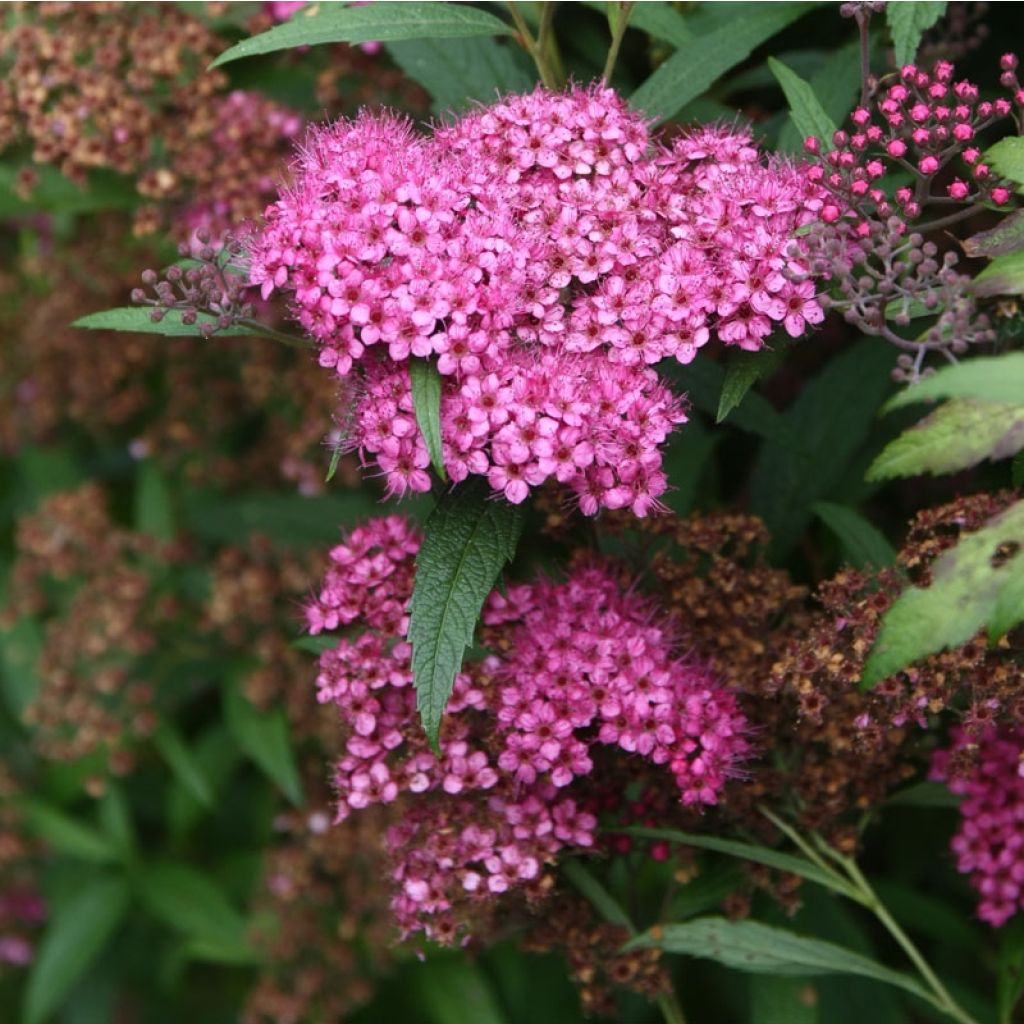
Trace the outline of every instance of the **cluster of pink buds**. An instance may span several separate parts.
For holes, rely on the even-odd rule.
[[[474,908],[513,888],[538,895],[543,873],[561,851],[586,850],[593,846],[596,824],[586,787],[597,758],[626,754],[664,770],[685,806],[711,805],[748,750],[745,721],[734,695],[715,683],[701,664],[678,657],[676,635],[646,599],[622,588],[604,568],[580,569],[562,583],[543,580],[492,594],[483,614],[484,643],[495,652],[463,666],[443,720],[439,754],[429,749],[416,709],[405,615],[418,539],[403,519],[392,517],[367,522],[331,552],[331,567],[307,614],[311,633],[358,620],[363,631],[342,637],[321,655],[317,687],[320,703],[336,703],[346,733],[345,750],[334,770],[339,820],[370,805],[401,801],[401,818],[386,838],[397,888],[393,906],[402,929],[449,939],[471,919]]]
[[[667,487],[659,450],[672,427],[685,419],[679,402],[648,368],[667,357],[688,363],[710,339],[757,350],[777,326],[795,338],[823,317],[804,261],[790,253],[793,233],[819,216],[822,191],[787,164],[763,161],[747,134],[719,127],[702,129],[665,147],[650,138],[645,122],[610,88],[512,96],[421,137],[402,118],[368,114],[313,131],[300,155],[293,184],[270,209],[251,246],[251,280],[266,298],[278,291],[290,297],[294,317],[319,346],[321,366],[363,380],[362,399],[347,420],[351,447],[385,475],[390,494],[429,489],[429,461],[410,406],[409,362],[431,358],[443,381],[441,417],[445,469],[454,480],[481,474],[510,501],[518,502],[546,479],[566,484],[585,511],[626,507],[644,516]]]
[[[961,730],[956,730],[951,748],[935,753],[930,777],[945,782],[952,792],[963,797],[960,807],[961,823],[952,843],[959,871],[970,876],[971,883],[980,895],[978,917],[998,928],[1024,907],[1024,776],[1021,769],[1024,756],[1024,729],[989,729],[976,738]],[[954,765],[961,757],[970,759],[965,771]]]
[[[1013,191],[983,160],[978,135],[1013,112],[1013,104],[1005,98],[981,101],[978,86],[964,80],[955,81],[953,64],[939,60],[929,73],[913,65],[904,66],[891,84],[880,90],[872,106],[858,106],[852,114],[850,130],[836,132],[826,152],[822,139],[808,138],[804,148],[814,161],[807,171],[810,181],[826,190],[829,197],[821,211],[821,223],[803,240],[812,273],[833,276],[838,294],[823,297],[823,303],[844,313],[848,320],[867,333],[881,336],[903,350],[895,377],[910,381],[929,371],[923,367],[927,353],[938,352],[951,361],[971,344],[992,339],[987,320],[977,314],[968,287],[970,278],[955,271],[956,253],[948,252],[939,258],[936,244],[924,241],[922,235],[970,217],[983,204],[1007,207]],[[897,330],[912,318],[935,313],[939,319],[920,337],[906,338]],[[909,181],[893,189],[883,188],[883,178],[900,174]],[[1015,58],[1003,57],[1004,78],[1012,77]],[[918,224],[928,210],[937,215]]]

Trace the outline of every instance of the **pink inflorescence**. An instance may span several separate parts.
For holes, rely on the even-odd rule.
[[[651,139],[645,123],[610,89],[595,87],[508,97],[421,137],[406,119],[369,113],[313,131],[299,159],[294,185],[271,208],[252,246],[252,279],[267,297],[276,290],[290,295],[296,320],[320,346],[320,363],[343,377],[357,373],[363,393],[351,418],[351,445],[385,474],[391,494],[429,488],[428,455],[413,414],[408,361],[433,358],[444,381],[441,412],[444,465],[454,480],[481,474],[513,503],[523,501],[531,488],[553,477],[570,488],[585,511],[627,507],[644,516],[667,488],[659,450],[671,428],[686,420],[682,404],[649,368],[667,356],[689,363],[714,334],[725,343],[757,350],[776,324],[795,337],[823,317],[805,266],[793,252],[793,232],[818,214],[821,192],[800,172],[778,160],[764,164],[747,134],[725,127],[703,128],[666,147]]]
[[[591,848],[597,823],[579,790],[600,750],[625,752],[663,767],[675,780],[683,804],[711,805],[747,750],[746,724],[733,695],[716,684],[703,666],[676,654],[676,637],[648,601],[633,591],[625,592],[603,568],[579,569],[562,584],[545,580],[509,588],[506,596],[492,593],[482,619],[500,651],[464,665],[446,710],[438,755],[429,748],[417,713],[404,614],[418,539],[401,518],[372,520],[334,550],[324,586],[307,611],[311,632],[358,618],[367,629],[322,654],[317,684],[319,701],[336,703],[347,730],[346,750],[335,769],[339,820],[369,805],[403,800],[401,819],[386,836],[397,888],[393,906],[401,928],[448,940],[469,920],[473,906],[517,886],[528,896],[539,891],[542,869],[562,851]]]
[[[960,872],[970,875],[971,883],[979,893],[978,917],[997,928],[1024,907],[1024,778],[1021,771],[1024,754],[1024,728],[998,730],[990,727],[976,740],[960,729],[955,732],[952,748],[935,753],[931,777],[945,782],[953,793],[965,797],[960,805],[961,824],[951,844]],[[977,759],[965,773],[951,772],[951,760],[955,754],[977,745]]]

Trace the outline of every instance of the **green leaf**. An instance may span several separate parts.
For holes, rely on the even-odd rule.
[[[1024,295],[1024,251],[1017,250],[997,257],[975,277],[971,284],[971,290],[977,295],[983,297],[991,297],[1003,295]]]
[[[748,920],[732,922],[726,919],[708,917],[684,923],[660,925],[631,941],[626,948],[658,948],[664,951],[711,959],[738,970],[782,976],[812,976],[830,974],[858,975],[889,983],[926,1000],[929,995],[914,978],[891,969],[861,954],[826,941]]]
[[[27,827],[57,851],[68,856],[101,863],[118,861],[120,852],[109,839],[93,827],[40,800],[26,799],[18,802]]]
[[[756,975],[751,979],[750,990],[751,1007],[750,1012],[750,1024],[818,1024],[818,994],[813,984],[803,978]]]
[[[822,141],[822,149],[827,152],[833,148],[832,139],[836,129],[836,125],[825,111],[812,86],[780,61],[769,56],[768,65],[781,87],[789,105],[792,120],[803,139],[812,136]]]
[[[892,564],[895,559],[895,551],[881,532],[863,516],[855,510],[846,506],[823,502],[813,505],[813,510],[839,539],[846,559],[856,568],[871,566],[878,568]]]
[[[1024,137],[1018,136],[1009,136],[996,143],[985,152],[984,161],[989,164],[1002,176],[1018,184],[1024,184]]]
[[[291,646],[295,649],[318,655],[337,646],[340,638],[336,635],[318,635],[302,637],[292,642]]]
[[[197,942],[206,942],[224,947],[247,949],[246,932],[246,921],[226,899],[220,887],[197,870],[184,864],[167,863],[146,865],[135,881],[139,900],[151,914],[169,927]]]
[[[1024,620],[1024,573],[1020,566],[1015,566],[1013,573],[999,590],[994,609],[988,623],[988,632],[990,640],[995,642],[1018,623]]]
[[[185,943],[181,950],[181,955],[185,958],[209,963],[236,966],[259,966],[263,961],[259,953],[251,944],[227,943],[204,940],[192,940]]]
[[[688,24],[688,19],[683,15],[670,3],[652,1],[634,4],[630,20],[630,27],[640,30],[677,48],[693,41],[694,35]],[[591,5],[600,8],[607,8],[610,4],[604,2]]]
[[[425,524],[424,537],[417,559],[408,638],[412,645],[412,663],[418,706],[428,739],[437,746],[441,718],[466,648],[471,645],[479,613],[504,564],[513,558],[523,523],[523,508],[491,496],[486,480],[475,478],[445,494]]]
[[[176,533],[171,494],[166,478],[154,461],[146,460],[139,465],[134,495],[134,525],[137,531],[147,534],[164,543],[172,542]]]
[[[773,537],[773,550],[781,558],[794,546],[813,517],[813,504],[828,497],[846,478],[847,469],[867,439],[875,420],[876,411],[893,386],[891,381],[892,353],[888,345],[877,339],[864,339],[828,362],[823,371],[810,381],[782,417],[787,431],[763,446],[751,476],[751,508],[764,519]]]
[[[824,870],[806,858],[782,852],[756,844],[707,835],[680,831],[676,829],[629,826],[614,829],[617,833],[670,842],[719,853],[760,864],[802,877],[834,891],[845,892],[845,883],[838,885],[842,880]]]
[[[123,918],[128,906],[128,890],[122,880],[106,879],[98,882],[93,881],[55,914],[42,937],[26,984],[23,1019],[25,1024],[40,1024],[61,1005],[74,986],[101,954]]]
[[[288,21],[260,34],[241,41],[218,56],[209,67],[216,67],[242,58],[296,47],[340,42],[357,43],[372,41],[390,42],[399,40],[452,38],[512,34],[510,26],[488,13],[468,4],[429,2],[378,2],[368,6],[351,7],[333,3],[312,4],[297,13]]]
[[[107,781],[104,793],[99,802],[99,819],[104,832],[116,849],[121,860],[129,861],[135,857],[137,850],[137,838],[130,808],[121,783],[112,779]]]
[[[186,744],[172,723],[166,721],[153,736],[154,743],[176,779],[202,806],[209,808],[213,806],[213,791],[200,762]]]
[[[896,66],[900,67],[913,62],[924,33],[936,23],[943,15],[947,6],[945,0],[941,2],[928,2],[928,0],[904,0],[886,5],[886,16],[894,44]]]
[[[415,358],[410,361],[409,368],[412,396],[417,424],[423,436],[433,467],[442,481],[446,483],[448,479],[443,460],[440,414],[442,379],[435,366],[429,360]]]
[[[303,803],[303,793],[284,713],[280,708],[268,713],[259,712],[245,696],[237,679],[232,679],[225,685],[223,696],[225,724],[242,751],[268,776],[294,805],[299,806]]]
[[[966,255],[971,258],[985,257],[990,258],[1003,255],[1024,249],[1024,210],[1017,210],[1002,220],[996,227],[976,234],[964,240],[962,246]]]
[[[84,214],[107,210],[125,210],[135,208],[143,201],[136,189],[132,178],[105,171],[94,171],[89,174],[86,184],[82,185],[64,176],[54,165],[34,163],[19,166],[7,163],[0,165],[0,218],[4,219],[26,214],[37,214],[41,211],[56,214]],[[28,168],[38,177],[38,182],[24,200],[18,193],[19,173]]]
[[[977,531],[961,538],[956,546],[942,554],[934,563],[931,586],[924,588],[912,587],[903,592],[883,617],[879,634],[864,667],[861,683],[868,688],[921,658],[947,648],[957,647],[970,639],[996,615],[1001,595],[1024,571],[1020,550],[1024,545],[1024,502],[1018,501]]]
[[[935,781],[926,780],[910,785],[899,790],[886,799],[886,805],[904,806],[926,808],[955,808],[959,806],[962,798],[951,792],[945,784]]]
[[[12,715],[19,720],[35,698],[39,688],[39,680],[37,668],[45,640],[42,626],[35,618],[20,618],[9,629],[0,624],[0,683],[2,683],[4,699]]]
[[[152,334],[170,337],[200,337],[200,324],[207,322],[215,322],[216,318],[206,313],[199,313],[195,325],[182,324],[182,310],[170,309],[159,322],[153,322],[150,307],[137,306],[133,307],[121,307],[90,314],[73,321],[72,327],[83,329]],[[257,333],[253,329],[235,325],[215,332],[217,336],[252,336]]]
[[[925,473],[938,474],[955,472],[972,467],[987,459],[994,460],[1009,457],[1024,447],[1024,404],[976,402],[968,399],[956,399],[946,403],[933,413],[897,437],[882,451],[868,469],[866,480],[873,481]]]
[[[782,361],[788,346],[784,341],[772,349],[765,348],[757,352],[740,352],[731,359],[727,367],[716,414],[716,423],[720,423],[739,405],[752,386],[759,380],[773,373]]]
[[[680,46],[631,96],[630,104],[658,122],[669,119],[689,102],[699,96],[725,72],[748,57],[754,49],[816,6],[812,3],[777,2],[772,4],[756,3],[737,3],[729,5],[730,20],[707,35],[698,36]]]
[[[999,946],[997,964],[997,1004],[999,1024],[1011,1024],[1014,1010],[1024,995],[1024,924],[1019,917],[1014,917],[999,931]]]
[[[896,393],[882,408],[886,412],[901,407],[942,398],[973,398],[981,401],[1024,404],[1024,352],[1012,352],[996,356],[973,358],[964,362],[940,368],[932,375],[919,381]]]
[[[422,964],[413,977],[416,994],[417,1018],[428,1024],[509,1024],[485,974],[468,959],[449,957],[439,958],[433,955],[428,963]]]
[[[627,913],[595,876],[589,871],[579,859],[569,858],[560,865],[562,875],[581,893],[600,914],[606,922],[626,929],[631,935],[635,934],[635,929]]]
[[[400,68],[429,92],[433,99],[432,110],[438,114],[464,111],[476,101],[490,103],[499,95],[528,92],[536,85],[536,76],[525,52],[508,43],[485,37],[470,39],[424,39],[389,43],[387,49]]]

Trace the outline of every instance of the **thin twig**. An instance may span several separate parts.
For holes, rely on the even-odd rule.
[[[618,16],[612,29],[611,43],[601,77],[604,83],[608,84],[612,76],[622,42],[635,4],[631,2],[623,2],[618,4]]]

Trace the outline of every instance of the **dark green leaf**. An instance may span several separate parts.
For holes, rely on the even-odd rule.
[[[241,41],[218,56],[210,67],[216,67],[234,60],[295,47],[339,42],[358,43],[373,41],[389,42],[412,39],[432,39],[511,34],[510,26],[488,13],[468,4],[429,2],[378,2],[367,6],[348,6],[332,3],[311,4],[286,22],[260,34]]]
[[[108,879],[90,884],[56,914],[47,927],[38,948],[26,986],[24,1008],[24,1024],[40,1024],[61,1005],[73,987],[100,955],[123,918],[128,905],[127,887],[122,880]]]
[[[976,234],[961,242],[965,253],[969,258],[992,257],[1004,255],[1024,249],[1024,210],[1017,210],[1002,220],[996,227]]]
[[[119,860],[119,851],[109,839],[91,825],[85,824],[61,810],[40,800],[29,799],[19,802],[25,823],[30,830],[59,852],[68,856],[96,862],[112,862]]]
[[[804,857],[789,854],[755,844],[708,835],[685,832],[673,829],[632,826],[615,829],[619,832],[643,838],[660,840],[707,850],[765,865],[788,873],[797,875],[834,891],[845,891],[837,883],[837,878]]]
[[[443,483],[448,481],[444,466],[440,414],[442,379],[435,366],[428,360],[415,358],[410,361],[409,367],[412,396],[417,424],[422,434],[433,466]]]
[[[897,437],[882,451],[869,468],[866,477],[870,482],[894,477],[950,473],[970,468],[987,459],[996,460],[1009,457],[1024,447],[1024,404],[978,402],[966,399],[955,399],[944,404],[936,411]]]
[[[135,856],[137,848],[137,838],[130,808],[121,783],[116,780],[108,780],[102,797],[99,802],[99,819],[105,833],[118,852],[120,859],[127,861]]]
[[[929,808],[954,808],[959,806],[962,798],[951,792],[945,784],[935,781],[922,781],[908,786],[897,791],[886,800],[887,805]]]
[[[182,310],[170,309],[158,323],[151,319],[150,307],[133,307],[121,307],[90,314],[74,321],[70,326],[83,329],[152,334],[173,337],[200,337],[200,324],[207,322],[215,322],[216,318],[209,314],[200,313],[195,324],[187,326],[181,322]],[[216,336],[253,336],[255,332],[247,327],[233,326],[228,328],[217,330]]]
[[[681,429],[674,432],[670,437],[663,456],[663,466],[671,487],[662,499],[678,516],[686,516],[693,508],[698,495],[698,488],[710,458],[722,437],[721,432],[707,429],[700,418],[694,417]]]
[[[303,637],[293,641],[291,646],[296,649],[301,650],[318,655],[323,652],[337,647],[339,641],[339,637],[335,635],[319,635]]]
[[[134,497],[134,526],[139,532],[147,534],[165,543],[173,540],[176,533],[170,488],[165,477],[154,461],[147,460],[139,464]]]
[[[680,46],[630,97],[631,105],[659,122],[671,117],[690,101],[701,95],[719,76],[748,57],[754,49],[813,8],[813,3],[778,2],[773,4],[755,3],[737,3],[729,5],[730,21],[708,34],[699,36]]]
[[[233,679],[224,686],[224,717],[229,731],[242,750],[279,788],[294,805],[301,805],[303,801],[302,788],[289,736],[288,726],[282,709],[278,708],[268,713],[259,712],[244,695],[238,681]]]
[[[782,361],[788,345],[781,341],[772,349],[765,348],[758,352],[739,352],[731,359],[727,366],[716,415],[716,422],[721,423],[743,400],[750,388],[759,380],[774,373]]]
[[[513,44],[485,37],[470,39],[423,39],[389,43],[387,49],[402,70],[426,89],[433,98],[432,110],[438,114],[464,111],[476,101],[490,103],[499,95],[528,92],[537,82],[529,59],[524,52]]]
[[[43,649],[44,637],[41,625],[33,618],[21,618],[9,628],[0,627],[0,682],[2,682],[5,701],[12,715],[19,720],[35,698],[39,687],[37,665]]]
[[[1005,177],[1018,184],[1024,184],[1024,137],[1016,136],[1009,136],[999,141],[985,152],[985,162],[991,165],[1001,176]]]
[[[930,0],[904,0],[886,5],[886,15],[895,48],[895,60],[898,68],[913,62],[924,33],[942,17],[946,8],[946,1],[934,2]]]
[[[805,978],[756,975],[751,980],[750,989],[751,1001],[750,1024],[818,1024],[818,994],[813,984]]]
[[[886,412],[896,408],[942,398],[972,398],[980,401],[1024,404],[1024,352],[1012,352],[997,356],[973,358],[964,362],[940,368],[932,375],[919,381],[896,393],[883,407]]]
[[[933,893],[912,884],[881,877],[874,884],[874,888],[884,904],[897,920],[905,924],[907,928],[925,937],[942,936],[943,945],[965,951],[974,952],[984,944],[984,935],[978,925],[947,900],[944,892]]]
[[[83,214],[106,210],[126,210],[138,206],[142,201],[131,178],[117,175],[111,172],[93,171],[84,185],[71,181],[54,166],[40,163],[34,163],[21,167],[8,164],[0,165],[0,219],[43,211],[54,214]],[[19,173],[27,167],[38,177],[38,182],[24,200],[18,193]]]
[[[193,868],[183,864],[148,864],[140,873],[136,881],[137,892],[142,903],[151,914],[169,927],[198,942],[208,942],[227,947],[247,949],[245,919],[230,904],[217,884]]]
[[[1014,488],[1020,490],[1024,482],[1024,452],[1017,454],[1013,460],[1011,468],[1011,483]]]
[[[867,977],[897,986],[920,997],[927,997],[927,993],[914,978],[891,969],[861,954],[826,941],[748,920],[732,922],[724,918],[702,918],[685,923],[660,925],[630,942],[627,948],[659,948],[665,951],[711,959],[738,970],[782,976],[812,976],[828,974],[846,974]]]
[[[769,67],[782,88],[790,109],[791,118],[802,138],[815,137],[821,141],[823,151],[832,150],[832,138],[836,130],[836,125],[825,111],[812,86],[780,61],[769,56],[768,61]]]
[[[179,783],[202,805],[208,808],[213,806],[213,794],[212,789],[201,764],[171,722],[165,722],[153,737],[154,743]]]
[[[606,922],[624,928],[631,934],[636,933],[628,914],[601,883],[580,860],[569,858],[561,864],[561,872],[598,912]]]
[[[630,27],[640,30],[677,48],[691,42],[695,34],[688,26],[688,19],[670,3],[653,1],[634,4],[630,20]],[[591,5],[597,7],[607,7],[609,3],[604,2]]]
[[[1012,1024],[1014,1010],[1024,995],[1024,921],[1016,916],[1000,929],[999,938],[997,989],[997,1004],[999,1024]]]
[[[484,973],[468,959],[449,957],[442,958],[432,957],[415,975],[416,1002],[424,1024],[509,1024]]]
[[[871,566],[878,568],[892,564],[895,559],[895,551],[882,533],[861,514],[849,507],[820,501],[813,506],[813,510],[838,537],[847,561],[856,568]]]
[[[523,522],[523,508],[491,496],[487,482],[476,477],[444,495],[426,523],[423,541],[417,558],[408,637],[412,645],[412,663],[418,706],[430,743],[437,744],[441,718],[466,648],[471,645],[480,611],[504,564],[513,558]]]
[[[1003,591],[1015,582],[1024,571],[1024,561],[1020,552],[1024,545],[1024,502],[1017,502],[976,532],[963,536],[956,546],[942,554],[933,565],[932,584],[926,588],[911,587],[904,591],[884,615],[878,637],[865,665],[862,678],[864,686],[870,687],[924,656],[965,643],[995,617]],[[1005,620],[1000,624],[1007,629],[1016,622]]]

